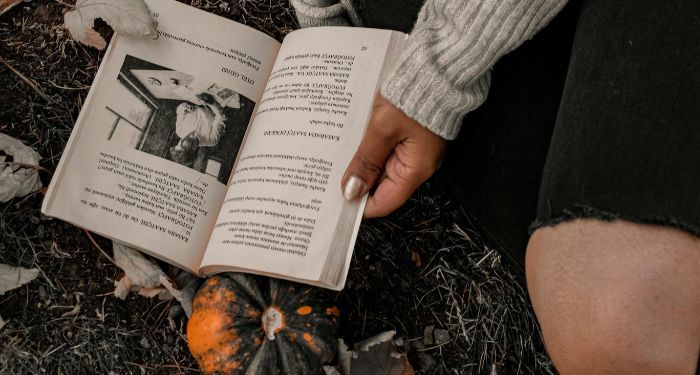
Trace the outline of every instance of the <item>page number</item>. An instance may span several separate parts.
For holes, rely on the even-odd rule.
[[[366,46],[362,46],[361,49],[361,51],[366,51],[368,48]]]

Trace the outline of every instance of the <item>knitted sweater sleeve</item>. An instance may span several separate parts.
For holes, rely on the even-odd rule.
[[[490,83],[490,70],[497,60],[531,37],[554,17],[565,4],[567,0],[427,0],[420,12],[417,23],[410,35],[405,49],[386,81],[382,83],[381,94],[409,116],[445,139],[454,139],[458,134],[464,115],[481,105],[486,98]]]

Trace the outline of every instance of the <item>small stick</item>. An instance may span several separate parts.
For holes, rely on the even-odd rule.
[[[71,8],[75,8],[75,5],[68,4],[60,0],[55,0],[57,3],[58,1],[58,3]]]
[[[28,85],[41,97],[48,102],[52,102],[49,96],[45,93],[31,80],[25,76],[11,65],[0,55],[0,63],[4,64],[8,69],[14,73],[23,81]]]
[[[97,249],[111,262],[115,265],[116,265],[116,263],[113,258],[108,255],[97,243],[91,235],[89,231],[85,230],[84,230],[90,240]]]

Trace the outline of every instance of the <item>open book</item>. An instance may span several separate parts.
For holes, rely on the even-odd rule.
[[[330,27],[298,30],[289,34],[282,45],[262,32],[171,0],[146,0],[159,24],[159,36],[155,40],[116,35],[105,55],[43,203],[42,212],[109,237],[202,276],[227,271],[261,274],[339,290],[344,286],[365,201],[348,202],[342,198],[341,179],[362,138],[380,79],[400,50],[406,34],[384,30]]]

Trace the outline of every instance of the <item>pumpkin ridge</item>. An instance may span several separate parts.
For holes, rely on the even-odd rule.
[[[243,297],[252,302],[256,302],[258,306],[255,306],[258,310],[263,311],[267,304],[260,296],[263,295],[262,289],[257,280],[259,279],[252,277],[247,277],[245,274],[238,274],[226,273],[225,276],[231,288],[241,292]],[[249,281],[252,278],[253,281]]]
[[[318,333],[319,333],[317,329],[309,330],[306,326],[305,329],[300,329],[296,327],[292,327],[288,326],[286,330],[288,336],[295,335],[296,339],[294,342],[298,343],[305,346],[315,352],[323,346],[330,346],[326,341],[319,338]]]
[[[310,374],[318,374],[322,373],[322,365],[328,363],[320,363],[318,357],[315,357],[298,342],[291,341],[287,332],[285,329],[274,342],[269,342],[275,344],[278,356],[278,366],[284,366],[278,368],[295,369],[290,373],[303,375]]]

